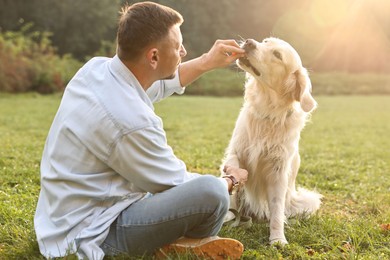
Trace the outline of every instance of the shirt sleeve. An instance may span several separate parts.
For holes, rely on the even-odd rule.
[[[158,102],[170,96],[174,93],[180,94],[180,95],[184,93],[186,87],[182,87],[180,83],[179,71],[178,69],[175,73],[175,77],[173,79],[167,80],[160,80],[155,82],[146,90],[146,94],[148,95],[150,99],[153,103]]]
[[[132,183],[138,189],[145,192],[157,193],[190,180],[199,176],[199,174],[187,172],[185,164],[174,155],[172,148],[168,145],[164,131],[160,127],[152,126],[123,135],[113,149],[109,161],[110,167]]]

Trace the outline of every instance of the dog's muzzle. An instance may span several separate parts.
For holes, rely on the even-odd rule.
[[[239,62],[245,66],[249,68],[258,76],[262,75],[261,74],[250,62],[247,56],[243,56],[245,57],[239,58]],[[252,50],[256,49],[256,42],[252,39],[247,39],[241,48],[244,49],[247,54],[249,54]]]
[[[243,45],[242,47],[246,52],[250,52],[250,51],[255,49],[256,47],[256,42],[252,39],[247,39]]]

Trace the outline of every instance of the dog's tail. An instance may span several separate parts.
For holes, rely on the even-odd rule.
[[[317,192],[308,190],[303,188],[299,188],[298,190],[290,194],[290,198],[286,198],[286,202],[285,213],[286,217],[293,217],[299,215],[306,217],[310,216],[318,210],[321,204],[321,199],[323,196]]]

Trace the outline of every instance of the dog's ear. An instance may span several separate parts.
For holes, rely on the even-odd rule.
[[[304,112],[309,112],[313,110],[317,107],[317,103],[314,99],[311,94],[311,90],[312,88],[310,78],[309,78],[307,70],[303,68],[302,68],[292,73],[294,74],[295,82],[295,86],[293,94],[294,101],[295,100],[299,102],[301,107]]]

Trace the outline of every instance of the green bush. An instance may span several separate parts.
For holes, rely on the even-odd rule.
[[[42,93],[61,92],[82,64],[70,55],[59,56],[49,40],[50,32],[31,32],[31,24],[26,24],[20,31],[0,33],[0,92],[26,92],[30,91]],[[312,82],[314,95],[341,95],[358,94],[362,95],[373,94],[390,94],[390,75],[384,74],[351,74],[339,72],[324,73],[320,72],[312,72],[310,76]],[[186,93],[190,95],[215,96],[242,96],[244,91],[245,73],[236,67],[215,70],[205,74],[187,88]],[[103,41],[100,49],[94,56],[113,56],[115,52],[115,42]]]
[[[222,96],[241,96],[243,95],[245,79],[245,73],[236,69],[218,69],[207,73],[194,82],[186,89],[186,93],[192,95]]]
[[[362,95],[385,94],[390,94],[390,75],[386,74],[363,73],[359,74],[336,72],[331,72],[327,73],[321,72],[312,72],[310,76],[313,88],[313,95]],[[242,96],[244,91],[245,77],[245,73],[238,69],[233,69],[220,69],[212,71],[204,75],[187,88],[186,93],[192,95],[226,96]]]
[[[390,75],[386,74],[365,73],[355,74],[351,73],[333,72],[329,72],[327,73],[311,73],[310,77],[312,82],[314,94],[331,95],[350,95],[355,94],[362,95],[385,94],[390,94]]]
[[[62,90],[81,64],[69,56],[60,57],[56,52],[49,39],[51,33],[45,32],[30,32],[31,24],[27,24],[19,31],[9,31],[0,34],[0,91],[7,92],[23,92],[32,91],[42,93],[51,93]]]

